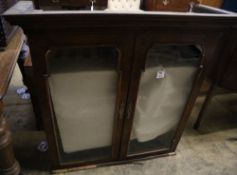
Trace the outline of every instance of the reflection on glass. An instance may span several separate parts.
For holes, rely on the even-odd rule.
[[[118,53],[116,49],[111,47],[96,47],[90,48],[86,47],[84,48],[68,48],[52,49],[47,56],[48,66],[50,74],[48,81],[55,115],[57,123],[59,145],[62,162],[75,161],[87,161],[111,157],[112,137],[113,125],[117,85],[117,78],[116,67],[118,59]]]
[[[182,45],[154,45],[149,51],[147,55],[145,71],[142,73],[136,107],[133,127],[130,142],[128,154],[136,154],[153,151],[157,151],[162,149],[166,149],[170,147],[172,137],[173,137],[190,93],[195,75],[196,74],[198,62],[201,56],[201,52],[199,47]]]

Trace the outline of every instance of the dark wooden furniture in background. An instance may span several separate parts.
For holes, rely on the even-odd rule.
[[[225,62],[221,65],[224,66],[224,70],[222,74],[221,74],[219,79],[220,79],[217,84],[217,85],[225,88],[233,92],[237,92],[237,26],[232,30],[234,31],[233,34],[232,33],[234,43],[231,43],[232,47],[231,46],[232,51],[229,56],[229,57],[228,61]]]
[[[218,74],[214,81],[211,77],[210,85],[208,88],[207,95],[201,109],[197,119],[195,123],[194,124],[194,129],[199,129],[204,116],[204,114],[208,107],[211,101],[215,94],[215,91],[216,87],[220,87],[229,90],[229,92],[237,93],[237,45],[237,29],[236,27],[233,31],[232,35],[233,39],[230,44],[230,48],[231,50],[227,55],[228,59],[224,60],[222,60],[222,63],[218,66],[220,66],[218,70],[221,70]]]
[[[18,28],[14,34],[9,42],[8,46],[4,49],[6,50],[0,52],[0,173],[4,175],[18,175],[20,171],[20,167],[17,161],[16,160],[13,152],[11,136],[10,130],[7,122],[3,115],[3,101],[2,101],[7,91],[12,75],[15,66],[18,58],[21,47],[25,38],[22,30]]]
[[[26,85],[31,96],[31,100],[33,109],[35,116],[36,122],[36,126],[38,130],[42,130],[43,129],[43,125],[41,113],[38,102],[36,88],[35,80],[34,76],[32,62],[30,53],[25,60],[23,65],[22,66],[21,73],[22,73],[24,85]]]
[[[34,0],[34,5],[36,9],[60,9],[64,8],[71,9],[83,9],[87,8],[91,6],[91,0]],[[102,7],[106,8],[107,6],[107,0],[97,0],[93,2],[96,7]]]
[[[189,11],[190,7],[190,2],[197,3],[199,2],[196,0],[144,0],[146,1],[142,1],[142,3],[141,8],[145,10],[152,11],[150,10],[159,11],[176,11],[185,12]],[[48,10],[57,9],[83,9],[87,8],[91,6],[91,0],[42,0],[34,0],[34,4],[37,9],[44,9]],[[107,6],[107,1],[105,0],[96,0],[94,4],[96,6],[94,7],[106,8]]]
[[[223,4],[224,0],[198,0],[200,3],[206,5],[218,8],[221,8]]]
[[[190,3],[198,3],[198,0],[145,0],[144,2],[145,6],[145,10],[156,11],[169,11],[184,12],[188,12],[190,9]]]
[[[160,11],[179,11],[188,12],[190,8],[190,4],[191,2],[196,3],[200,3],[204,5],[213,6],[211,7],[221,8],[223,4],[224,0],[146,0],[142,1],[141,9],[147,10]],[[77,8],[82,9],[91,5],[91,0],[34,0],[34,4],[37,9],[59,9],[63,7],[70,9],[75,9]],[[107,5],[107,1],[105,0],[96,0],[95,2],[95,6],[102,7],[106,7]]]
[[[6,47],[9,40],[12,35],[13,35],[14,31],[16,28],[10,25],[5,19],[0,16],[0,47]],[[0,15],[6,10],[17,2],[19,0],[0,0]]]
[[[196,13],[161,13],[155,12],[125,13],[77,11],[79,12],[66,11],[59,13],[31,11],[23,14],[6,13],[5,17],[13,24],[20,25],[28,36],[31,52],[38,97],[48,141],[51,160],[53,169],[71,168],[76,166],[91,167],[121,162],[126,162],[151,157],[167,155],[174,152],[181,136],[204,77],[208,76],[216,80],[218,76],[217,71],[221,72],[223,68],[218,67],[223,60],[227,61],[233,52],[232,46],[234,45],[233,29],[237,24],[237,15],[212,9],[210,13],[217,12],[213,15],[207,13],[208,7],[202,15]],[[189,85],[183,87],[188,89],[183,91],[186,97],[176,98],[186,101],[180,108],[181,112],[176,117],[177,121],[172,129],[157,137],[158,141],[147,143],[145,139],[134,139],[134,125],[137,115],[137,106],[141,99],[144,92],[150,92],[143,89],[145,75],[153,65],[150,61],[156,57],[152,51],[154,48],[163,49],[168,46],[175,46],[176,49],[188,45],[198,49],[201,53],[201,57],[195,57],[191,59],[180,57],[175,53],[175,58],[180,58],[169,62],[168,58],[162,60],[165,66],[168,61],[167,68],[178,68],[183,66],[189,70],[190,66],[195,69],[195,76],[185,79]],[[90,107],[94,103],[89,103],[82,109],[83,115],[71,111],[81,107],[81,103],[91,99],[90,93],[86,93],[88,88],[103,89],[99,82],[89,81],[98,76],[109,72],[114,74],[109,74],[113,88],[109,87],[107,91],[112,92],[112,103],[115,107],[108,105],[112,113],[109,133],[103,133],[108,126],[106,122],[91,128],[91,131],[80,132],[77,130],[82,129],[88,120],[79,120],[90,111],[94,110]],[[109,141],[105,145],[90,149],[80,149],[73,147],[85,143],[89,140],[95,141],[102,134],[109,134]],[[88,121],[97,124],[107,112],[99,111],[102,107],[104,98],[99,96],[98,112],[84,119],[97,117],[96,121]],[[72,100],[68,99],[67,92],[72,92],[74,87],[78,89],[83,86],[83,88],[70,95],[70,99],[79,94],[83,99],[79,98],[71,104]],[[177,90],[183,77],[170,76],[168,71],[168,77],[178,80],[176,86]],[[91,55],[103,55],[96,59],[88,56],[92,47],[96,53]],[[91,77],[76,81],[67,75],[79,77],[85,75]],[[98,93],[91,91],[93,99],[97,100]],[[73,116],[80,122],[73,126]],[[66,117],[61,115],[65,110],[70,112]],[[69,136],[66,132],[72,129],[76,129]],[[169,107],[162,115],[170,112]],[[74,144],[68,145],[67,139]],[[188,72],[180,75],[190,75]],[[103,53],[109,54],[104,58]],[[85,88],[86,83],[91,85]],[[90,76],[92,72],[99,71]],[[81,122],[86,122],[79,127]],[[158,65],[162,72],[163,68]],[[60,90],[63,85],[64,91]],[[163,125],[162,122],[156,124]],[[81,54],[82,58],[78,60]]]

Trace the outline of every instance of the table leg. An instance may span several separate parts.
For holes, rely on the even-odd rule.
[[[202,106],[197,119],[193,127],[194,127],[194,129],[198,130],[200,126],[204,116],[204,114],[206,110],[210,103],[213,96],[214,89],[216,85],[213,83],[212,82],[211,87],[210,86],[204,102]]]
[[[2,174],[5,175],[19,175],[20,173],[20,167],[16,159],[15,158],[13,149],[12,145],[11,134],[6,120],[3,116],[3,103],[4,102],[0,101],[0,171],[2,171]]]

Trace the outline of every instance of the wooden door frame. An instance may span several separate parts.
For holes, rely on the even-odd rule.
[[[120,148],[120,141],[122,130],[124,114],[124,107],[126,104],[128,90],[129,78],[131,67],[130,69],[132,58],[132,52],[130,52],[132,49],[134,40],[132,36],[127,36],[127,38],[131,38],[129,42],[120,35],[108,34],[94,35],[89,33],[87,34],[83,33],[83,35],[75,31],[71,33],[67,34],[59,32],[55,32],[53,33],[48,31],[46,36],[42,30],[43,35],[37,34],[29,34],[29,40],[35,77],[37,85],[37,91],[39,95],[39,102],[42,113],[45,128],[48,142],[49,142],[49,150],[52,163],[52,168],[55,169],[69,168],[75,166],[89,166],[103,162],[114,161],[118,159],[119,152]],[[116,102],[114,123],[114,127],[112,137],[112,152],[111,159],[107,160],[101,160],[82,163],[79,162],[69,163],[68,164],[60,162],[60,155],[57,138],[57,130],[56,119],[54,113],[52,102],[47,81],[49,74],[47,70],[47,63],[45,57],[45,55],[50,48],[60,47],[64,47],[67,46],[87,47],[100,46],[114,46],[119,52],[119,61],[117,71],[119,76],[118,81]]]
[[[136,40],[134,51],[135,52],[133,65],[132,76],[129,88],[128,107],[126,110],[126,114],[122,139],[121,146],[121,150],[120,159],[123,160],[128,159],[141,158],[145,156],[154,156],[160,154],[165,154],[169,153],[174,152],[180,139],[186,123],[193,107],[204,77],[208,74],[207,70],[211,72],[211,69],[215,69],[208,62],[218,59],[221,52],[221,46],[225,43],[221,43],[222,40],[223,42],[224,32],[218,30],[214,31],[208,31],[206,28],[202,31],[189,30],[183,28],[179,31],[175,30],[160,31],[152,32],[138,36]],[[136,103],[139,90],[139,86],[142,72],[145,71],[145,67],[146,57],[148,51],[155,43],[157,44],[172,45],[170,44],[185,45],[200,45],[203,50],[203,55],[199,63],[199,67],[196,74],[189,97],[187,101],[176,130],[170,145],[170,148],[133,155],[129,156],[128,153],[130,134],[131,136],[132,127],[134,116]],[[213,47],[217,47],[214,50]]]

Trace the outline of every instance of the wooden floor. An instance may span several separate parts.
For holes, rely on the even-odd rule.
[[[182,175],[237,175],[237,94],[222,94],[214,97],[204,119],[199,131],[192,130],[192,126],[196,118],[204,97],[199,97],[195,106],[183,136],[177,150],[177,155],[124,165],[106,167],[75,172],[65,173],[65,175],[93,175],[97,174],[102,175]],[[14,144],[16,155],[23,169],[23,174],[38,175],[44,175],[48,174],[49,162],[47,158],[47,153],[41,153],[36,149],[39,142],[45,139],[44,133],[36,131],[32,107],[29,100],[21,100],[15,92],[16,88],[21,86],[21,76],[18,67],[15,71],[5,102],[6,106],[5,113],[11,123],[11,127],[13,132]]]

